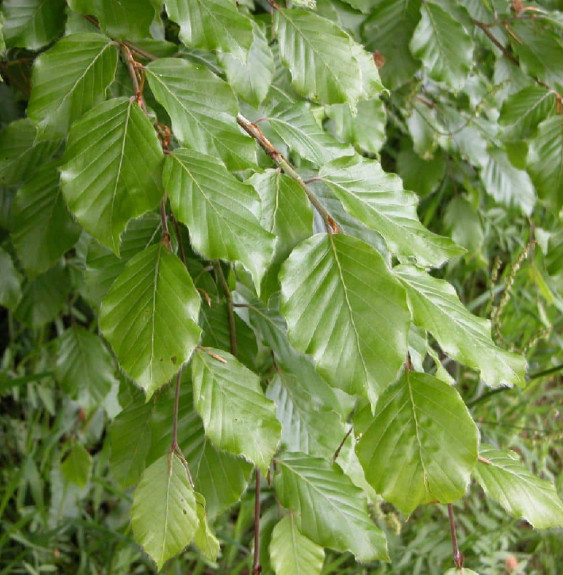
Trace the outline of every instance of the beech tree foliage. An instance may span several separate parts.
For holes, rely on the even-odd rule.
[[[7,406],[20,406],[30,433],[12,448],[0,514],[19,488],[19,504],[32,499],[45,516],[29,528],[32,534],[55,528],[87,503],[95,517],[106,492],[123,513],[99,529],[133,538],[160,570],[173,556],[228,570],[238,550],[228,543],[249,530],[248,573],[320,574],[329,557],[351,558],[387,573],[384,563],[398,559],[383,516],[408,518],[423,506],[447,509],[453,537],[453,573],[465,573],[453,505],[475,489],[510,515],[539,529],[563,527],[563,508],[552,469],[535,466],[487,427],[481,408],[490,397],[522,398],[561,367],[561,312],[563,308],[563,16],[553,1],[533,3],[502,0],[126,0],[4,0],[1,13],[0,284],[4,339],[0,391]],[[131,555],[120,554],[106,572],[133,572]],[[53,430],[48,439],[37,434],[40,420]],[[35,555],[36,567],[58,562]],[[236,526],[221,522],[237,509]]]

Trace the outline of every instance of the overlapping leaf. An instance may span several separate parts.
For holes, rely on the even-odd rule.
[[[148,398],[175,374],[182,364],[187,361],[199,340],[200,330],[197,324],[200,305],[200,298],[187,271],[179,259],[161,243],[145,250],[130,260],[126,268],[117,279],[103,300],[100,315],[100,328],[114,349],[122,367],[146,392]]]
[[[156,15],[154,7],[159,7],[158,2],[133,0],[97,0],[69,0],[69,4],[72,10],[84,15],[94,15],[99,22],[102,29],[113,38],[132,40],[150,37],[150,27]]]
[[[28,116],[37,126],[39,137],[43,139],[52,139],[66,136],[71,124],[98,103],[105,99],[105,91],[114,78],[117,64],[117,49],[110,39],[99,34],[87,33],[67,36],[62,39],[52,48],[43,54],[35,61],[32,79],[33,88],[28,107]]]
[[[251,20],[238,11],[236,3],[229,0],[165,0],[166,8],[171,20],[177,23],[180,27],[180,39],[188,46],[210,51],[217,50],[235,54],[235,56],[244,60],[253,40]]]
[[[557,115],[544,121],[539,125],[537,135],[531,142],[528,158],[528,168],[539,196],[559,211],[563,205],[563,115]]]
[[[14,121],[4,128],[0,134],[0,183],[4,184],[13,185],[29,180],[36,170],[51,158],[60,146],[60,142],[37,141],[37,130],[31,121],[27,118]]]
[[[354,238],[342,235],[317,235],[298,246],[285,263],[280,276],[282,287],[282,312],[287,320],[290,340],[297,349],[313,356],[317,363],[317,370],[332,385],[350,393],[360,393],[373,400],[396,378],[405,358],[410,317],[406,307],[404,291],[389,272],[382,258],[376,250]]]
[[[502,350],[493,343],[490,334],[490,322],[471,314],[463,305],[458,298],[454,288],[448,282],[433,277],[423,271],[410,266],[399,266],[394,270],[406,287],[409,303],[415,324],[429,331],[437,340],[443,351],[461,363],[480,370],[482,379],[491,387],[507,385],[524,385],[526,365],[524,358],[516,354]]]
[[[61,336],[56,356],[55,376],[65,392],[73,399],[77,399],[83,408],[88,412],[100,406],[116,381],[114,364],[110,354],[99,337],[83,328],[75,326],[69,329]]]
[[[127,98],[116,98],[97,106],[72,126],[65,154],[66,163],[61,169],[61,176],[63,193],[70,209],[88,232],[119,255],[120,236],[129,221],[156,207],[161,197],[161,167],[163,156],[161,148],[151,123],[134,101]]]
[[[14,212],[14,227],[13,240],[15,248],[28,276],[35,276],[47,270],[68,250],[74,245],[80,234],[80,228],[73,220],[63,199],[59,183],[60,175],[55,164],[49,164],[41,168],[33,178],[18,190]]]
[[[470,479],[470,475],[478,457],[478,431],[462,399],[453,387],[429,375],[407,371],[400,380],[385,391],[378,401],[372,423],[363,434],[356,447],[357,454],[366,474],[366,478],[376,491],[406,514],[410,514],[418,505],[434,501],[449,503],[463,496]]]
[[[256,191],[249,185],[238,181],[216,158],[184,149],[178,149],[166,159],[163,178],[165,188],[169,196],[172,209],[178,219],[187,225],[190,231],[190,239],[194,249],[208,259],[222,259],[242,262],[252,274],[254,281],[258,285],[271,259],[274,247],[274,236],[260,226],[260,199]]]
[[[273,530],[270,546],[270,552],[271,562],[276,575],[320,575],[324,560],[324,549],[303,535],[297,527],[297,521],[294,515],[287,515],[277,523]]]
[[[365,496],[335,464],[331,465],[327,461],[300,453],[285,453],[275,461],[279,471],[274,480],[276,493],[281,503],[295,514],[296,524],[301,533],[319,545],[341,551],[351,551],[359,561],[388,560],[385,536],[368,516]]]
[[[340,200],[347,211],[353,216],[382,235],[391,251],[399,255],[415,257],[422,266],[439,265],[451,257],[462,254],[464,250],[447,238],[434,234],[422,225],[418,219],[416,208],[418,201],[416,194],[404,191],[399,177],[385,173],[378,162],[356,156],[337,160],[323,167],[319,173],[319,177],[328,184]]]
[[[146,70],[148,82],[156,98],[170,115],[175,136],[185,146],[205,154],[221,158],[229,169],[238,170],[254,166],[256,148],[251,138],[242,134],[236,123],[238,108],[237,100],[230,86],[206,69],[197,67],[184,60],[165,58],[151,63]]]
[[[4,36],[7,45],[27,48],[31,50],[37,50],[55,39],[64,29],[64,12],[65,4],[64,0],[4,0],[2,7],[4,15]]]
[[[516,517],[522,517],[535,527],[541,529],[553,527],[563,527],[563,503],[559,497],[553,484],[534,475],[520,463],[518,455],[512,451],[496,449],[490,445],[482,444],[480,451],[481,457],[486,461],[480,460],[475,470],[475,476],[487,495],[498,502],[512,515]]]
[[[273,55],[265,35],[261,28],[254,22],[253,27],[253,40],[247,55],[243,54],[238,56],[231,53],[220,54],[220,60],[225,69],[228,81],[235,92],[244,100],[256,108],[262,103],[269,91],[274,71],[274,62]]]
[[[422,12],[421,19],[416,28],[410,43],[410,48],[414,56],[420,58],[427,69],[430,77],[439,82],[444,82],[456,90],[461,89],[465,83],[473,62],[473,44],[471,38],[465,30],[462,24],[436,3],[430,1],[422,3]]]
[[[278,107],[271,112],[268,117],[268,123],[275,133],[279,136],[292,152],[296,152],[303,158],[319,166],[342,156],[350,156],[354,154],[354,150],[350,145],[346,145],[339,142],[319,125],[308,105],[303,102]]]
[[[145,470],[135,491],[131,513],[132,528],[136,539],[155,562],[160,570],[166,561],[184,549],[194,538],[199,525],[195,495],[183,463],[176,454],[168,454],[161,457]]]
[[[194,544],[207,559],[214,562],[216,561],[220,550],[220,544],[212,530],[211,530],[207,521],[206,510],[206,505],[205,498],[199,493],[195,493],[197,506],[197,512],[199,523],[199,525],[194,537]]]
[[[266,398],[260,386],[259,378],[228,353],[212,348],[211,351],[216,358],[202,351],[197,351],[191,364],[194,390],[194,405],[202,418],[206,433],[216,447],[237,455],[242,455],[255,463],[265,474],[281,437],[281,426],[275,416],[275,405]],[[222,358],[220,362],[216,357]]]
[[[275,28],[280,47],[280,54],[282,61],[291,71],[294,87],[304,95],[313,100],[328,104],[349,102],[353,104],[361,97],[363,89],[361,69],[357,60],[350,57],[354,44],[350,36],[335,24],[311,12],[296,9],[290,10],[281,9],[275,12]]]

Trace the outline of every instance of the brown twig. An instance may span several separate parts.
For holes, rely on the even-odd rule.
[[[489,28],[487,24],[477,20],[473,20],[474,24],[482,30],[496,47],[513,63],[519,67],[519,62],[517,58],[506,49],[497,39],[492,33]]]
[[[453,508],[452,504],[448,504],[448,512],[450,525],[451,539],[452,537],[453,556],[454,562],[457,568],[461,569],[463,565],[463,556],[459,549],[458,544],[454,516]]]
[[[310,202],[322,218],[328,233],[341,233],[341,229],[313,192],[308,187],[304,181],[287,159],[280,153],[266,137],[258,126],[239,113],[237,116],[237,122],[249,135],[255,139],[265,152],[283,171],[287,175],[297,182],[307,196]]]
[[[353,426],[350,426],[349,430],[347,432],[337,448],[332,458],[332,462],[334,463],[340,454],[341,451],[348,437],[349,437],[353,430]]]

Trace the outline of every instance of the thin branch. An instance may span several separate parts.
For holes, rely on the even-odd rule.
[[[225,296],[227,304],[230,344],[230,351],[232,355],[237,356],[237,345],[236,330],[234,308],[231,293],[219,262],[215,261],[213,265],[216,275]]]
[[[492,462],[489,460],[479,455],[477,460],[488,465],[492,465]]]
[[[261,474],[260,470],[256,467],[255,503],[254,516],[254,545],[253,568],[253,575],[260,575],[262,571],[259,555],[260,553],[260,540],[259,536],[260,516],[260,492]]]
[[[283,8],[274,0],[267,0],[268,4],[269,4],[276,10],[280,10]]]
[[[353,426],[350,426],[349,430],[347,432],[337,448],[332,458],[332,462],[334,463],[340,454],[341,451],[348,437],[349,437],[353,430]]]
[[[480,28],[497,48],[515,65],[519,66],[519,62],[517,58],[506,49],[497,39],[492,33],[489,29],[489,26],[485,23],[474,19],[473,21],[476,26]]]
[[[259,127],[239,113],[237,116],[237,122],[250,136],[254,138],[270,158],[290,177],[298,183],[305,193],[312,204],[324,221],[328,233],[341,233],[341,229],[313,192],[307,186],[295,169],[280,152],[278,152],[271,142],[265,136]]]
[[[158,59],[158,57],[150,52],[145,50],[146,49],[141,48],[133,43],[128,41],[123,41],[123,44],[129,48],[129,49],[137,54],[142,57],[150,61],[154,61]]]
[[[457,568],[461,569],[463,565],[463,556],[459,550],[456,531],[455,524],[453,508],[452,504],[448,504],[448,511],[453,551],[453,556],[454,562]]]
[[[144,100],[142,92],[143,92],[143,81],[139,73],[139,64],[135,61],[129,48],[123,43],[120,44],[123,59],[129,73],[133,86],[135,94],[135,98],[139,106],[148,117],[148,112]]]

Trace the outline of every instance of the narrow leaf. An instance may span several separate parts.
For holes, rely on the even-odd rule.
[[[193,540],[199,524],[196,499],[183,463],[176,454],[167,454],[160,458],[144,471],[134,494],[131,516],[132,529],[136,539],[155,562],[160,570],[166,561],[183,550]]]
[[[363,434],[356,447],[356,452],[366,474],[367,481],[387,500],[395,504],[403,513],[410,514],[418,505],[434,501],[449,503],[463,496],[470,479],[470,475],[478,456],[478,431],[462,399],[453,387],[435,378],[425,374],[407,371],[399,382],[389,387],[379,399],[371,425]]]
[[[471,314],[459,300],[454,288],[446,281],[434,278],[425,272],[410,266],[399,266],[394,270],[406,287],[410,307],[412,311],[415,324],[429,331],[437,340],[443,351],[461,363],[480,370],[482,379],[491,387],[497,387],[505,385],[524,385],[526,365],[524,358],[516,354],[505,351],[495,345],[490,337],[490,322]]]
[[[100,34],[87,33],[67,36],[62,39],[35,61],[32,78],[32,89],[28,107],[28,116],[37,126],[39,137],[43,139],[52,139],[66,136],[70,125],[98,103],[105,99],[106,89],[115,77],[117,61],[117,49],[110,39]]]
[[[253,140],[240,132],[236,122],[238,107],[237,100],[230,86],[207,69],[199,68],[185,60],[164,58],[150,64],[146,69],[148,82],[158,102],[166,109],[172,120],[173,133],[183,145],[202,153],[220,157],[229,169],[238,170],[254,166],[256,149]]]
[[[563,503],[559,497],[553,484],[534,475],[520,463],[518,455],[512,451],[496,449],[490,445],[482,444],[480,452],[482,458],[479,462],[475,470],[476,479],[484,490],[487,496],[497,501],[514,517],[523,517],[534,527],[540,529],[555,527],[563,527]]]
[[[416,194],[403,190],[402,182],[396,175],[385,173],[379,162],[357,156],[333,161],[322,168],[319,175],[335,193],[349,213],[383,236],[390,250],[399,255],[415,257],[421,266],[439,266],[451,257],[462,254],[465,250],[455,244],[448,238],[439,236],[431,232],[420,223],[417,214],[418,199]]]
[[[134,101],[127,98],[116,98],[97,106],[72,126],[65,154],[66,163],[61,169],[63,193],[70,209],[88,232],[119,255],[120,236],[129,221],[156,207],[161,197],[161,168],[163,153],[151,123]]]
[[[406,356],[408,327],[410,318],[406,305],[404,292],[389,272],[379,253],[359,240],[345,235],[317,235],[298,246],[285,263],[280,276],[282,287],[282,311],[287,321],[290,341],[299,350],[312,355],[316,361],[319,373],[332,385],[350,393],[361,393],[373,401],[397,376]]]
[[[297,527],[296,518],[292,515],[287,515],[277,523],[273,531],[270,546],[270,556],[273,569],[277,575],[320,575],[324,560],[324,549],[303,535]]]
[[[338,551],[351,551],[359,561],[388,560],[385,536],[376,526],[369,517],[365,498],[360,488],[356,487],[340,468],[323,460],[300,453],[285,453],[276,461],[279,471],[274,480],[276,493],[281,503],[295,514],[296,524],[302,534],[320,546],[329,547]]]
[[[206,433],[216,447],[237,455],[242,455],[257,465],[266,474],[279,442],[281,434],[281,426],[275,416],[274,404],[266,398],[260,386],[259,378],[228,353],[212,348],[211,352],[222,359],[225,363],[203,351],[197,351],[192,362],[192,372],[194,391],[194,405],[202,418]]]
[[[148,398],[177,372],[181,365],[187,361],[198,342],[201,331],[197,325],[200,303],[200,298],[185,267],[177,257],[168,251],[161,243],[147,249],[131,259],[125,269],[112,286],[102,303],[99,322],[101,330],[114,349],[122,367],[146,392]]]
[[[207,259],[224,259],[230,261],[240,261],[252,274],[255,283],[258,287],[271,259],[274,247],[274,236],[260,226],[260,199],[257,193],[250,185],[240,182],[214,157],[183,149],[178,149],[166,159],[163,177],[164,186],[170,198],[172,209],[179,220],[188,226],[193,247]]]

